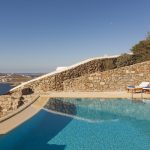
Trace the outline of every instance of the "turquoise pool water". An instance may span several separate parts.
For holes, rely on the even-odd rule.
[[[29,120],[15,129],[9,133],[0,137],[0,150],[54,150],[150,150],[150,103],[137,102],[133,102],[129,100],[118,100],[80,99],[51,99],[44,108],[37,114]]]

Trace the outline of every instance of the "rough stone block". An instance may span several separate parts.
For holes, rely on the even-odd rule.
[[[100,82],[100,85],[105,85],[105,82]]]

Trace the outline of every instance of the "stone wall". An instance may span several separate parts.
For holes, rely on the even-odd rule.
[[[25,88],[29,88],[30,89],[35,93],[40,94],[51,91],[108,91],[121,90],[125,90],[126,86],[129,85],[137,85],[141,82],[145,80],[149,80],[150,61],[137,64],[119,68],[115,69],[114,70],[112,63],[117,60],[115,59],[117,58],[110,58],[106,59],[99,59],[93,60],[70,69],[51,75],[45,77],[34,81],[24,85],[13,91],[11,92],[13,93],[17,93],[21,90]],[[107,68],[107,72],[104,68]],[[108,63],[105,62],[110,62]],[[106,66],[107,63],[107,67]]]
[[[63,85],[64,87],[64,91],[124,91],[128,85],[139,85],[141,82],[146,81],[150,81],[150,61],[142,63],[141,63],[129,66],[111,70],[107,71],[94,73],[92,74],[88,74],[81,77],[65,81],[64,81]]]
[[[0,117],[7,115],[7,114],[13,110],[16,110],[17,109],[18,101],[19,100],[12,98],[14,97],[6,96],[1,96],[0,99]]]
[[[16,94],[15,92],[15,94],[7,95],[0,96],[0,118],[6,116],[8,114],[12,113],[22,106],[31,102],[38,96],[34,94],[28,95],[20,95],[20,93]]]
[[[12,92],[18,92],[18,90],[25,88],[29,88],[33,90],[35,94],[36,93],[42,93],[50,91],[63,91],[63,82],[69,79],[72,79],[80,77],[85,75],[88,74],[94,73],[100,71],[104,71],[106,67],[106,69],[113,69],[114,66],[112,65],[115,60],[116,62],[116,58],[111,57],[113,58],[97,59],[79,65],[75,67],[59,73],[57,73],[53,75],[48,76],[38,80],[31,82],[30,83],[23,86],[19,88]]]

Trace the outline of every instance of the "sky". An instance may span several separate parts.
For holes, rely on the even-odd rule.
[[[89,58],[107,55],[115,55],[129,52],[133,45],[134,45],[145,38],[148,31],[150,31],[150,0],[0,0],[0,72],[14,72],[18,73],[27,72],[33,73],[38,72],[49,72],[53,70],[58,66],[68,66]]]

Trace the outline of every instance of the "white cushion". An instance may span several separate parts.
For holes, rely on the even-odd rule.
[[[149,86],[150,82],[142,82],[139,86],[139,87],[143,88]]]

